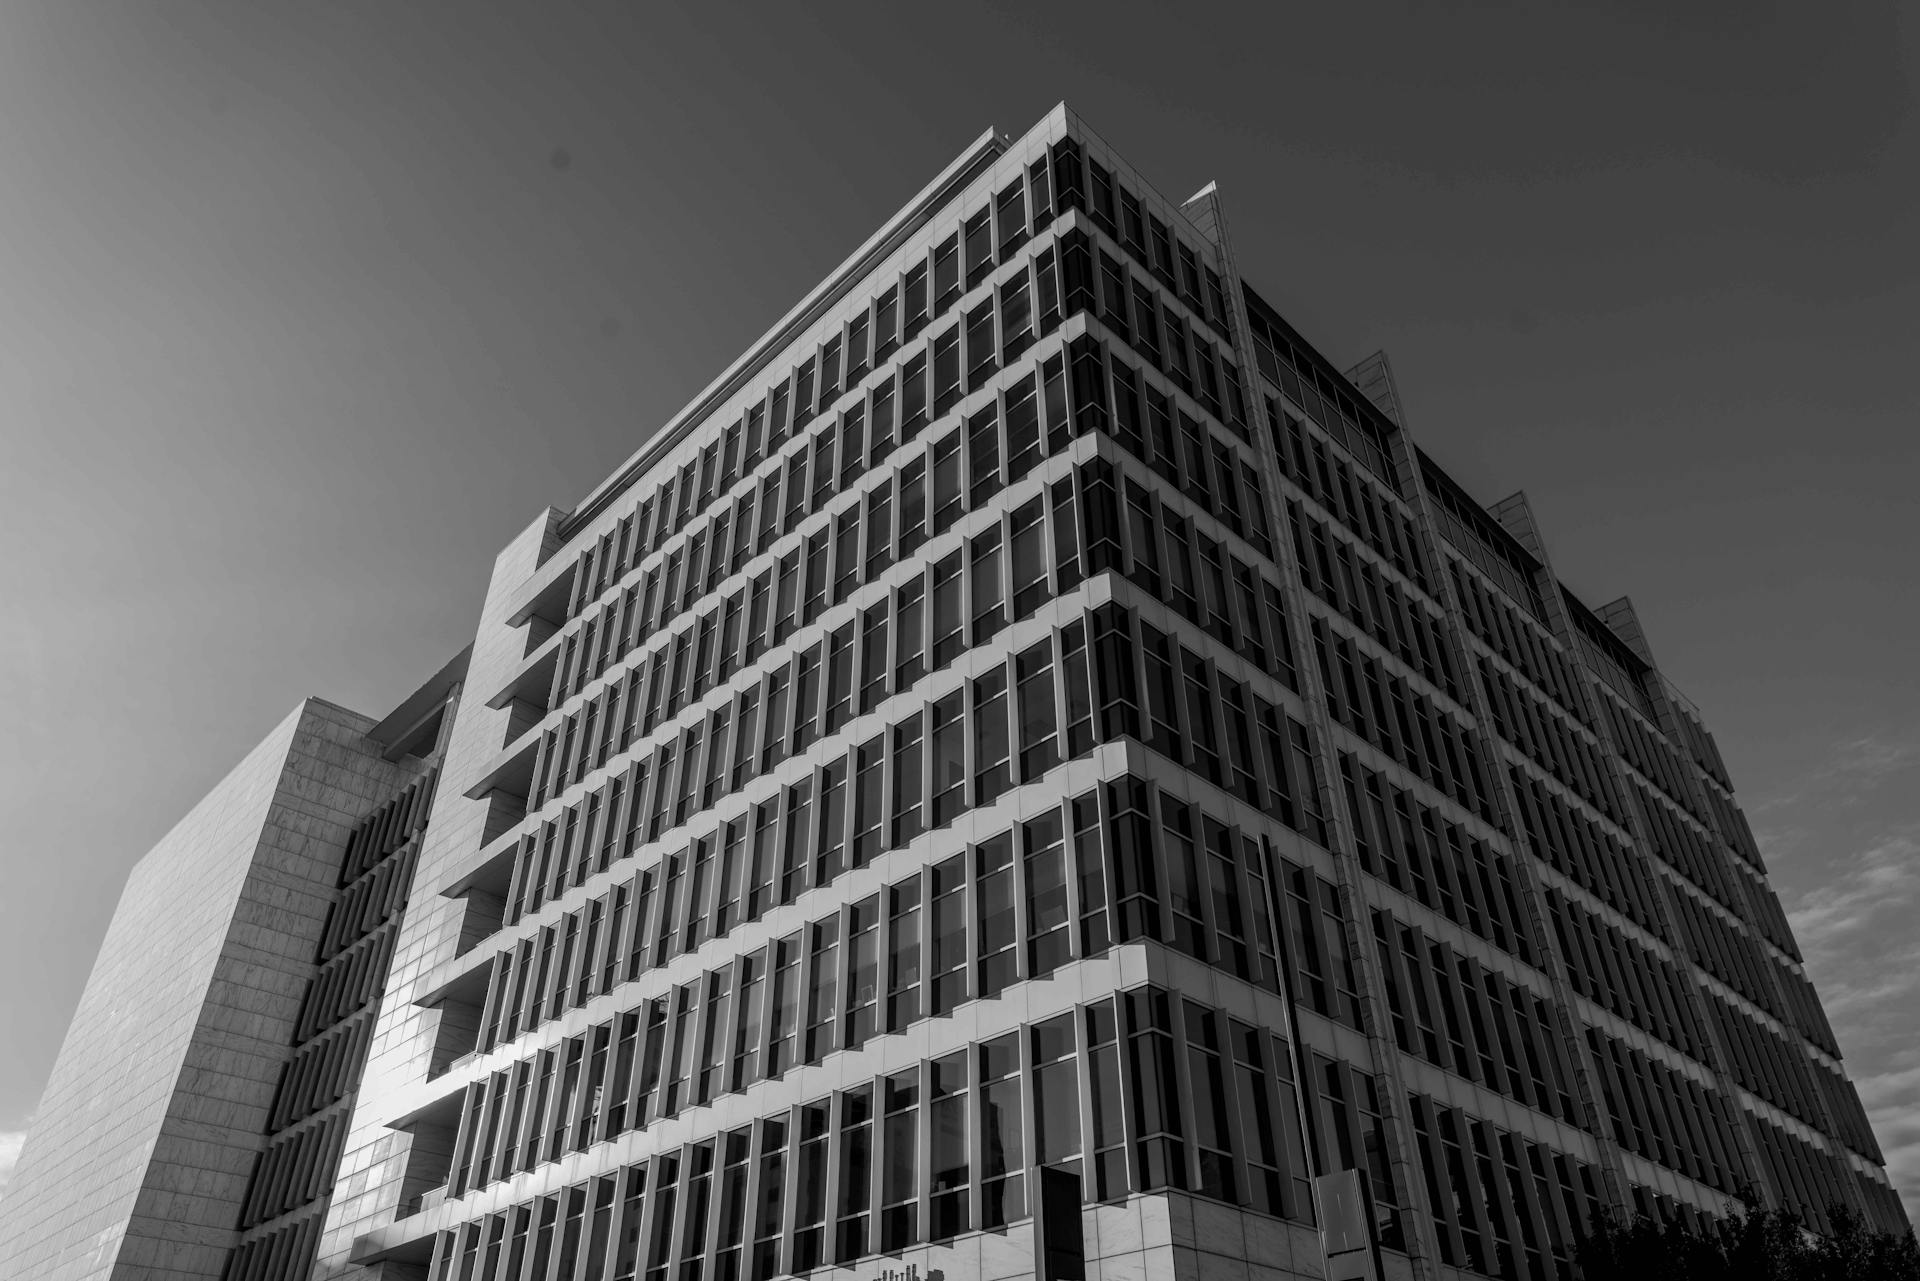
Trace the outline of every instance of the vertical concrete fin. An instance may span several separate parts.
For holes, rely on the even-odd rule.
[[[1348,370],[1344,376],[1399,428],[1406,429],[1406,424],[1399,395],[1389,359],[1384,350],[1378,350]]]
[[[1220,213],[1218,199],[1217,182],[1210,181],[1180,206],[1183,213],[1194,226],[1211,240],[1219,244]]]
[[[1624,596],[1593,611],[1627,646],[1630,650],[1650,667],[1656,667],[1646,636],[1630,599]]]
[[[1517,491],[1507,497],[1491,505],[1487,509],[1508,533],[1542,564],[1546,563],[1545,549],[1539,526],[1524,491]]]

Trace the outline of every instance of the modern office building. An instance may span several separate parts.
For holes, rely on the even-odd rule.
[[[1900,1231],[1907,1223],[1708,730],[1659,670],[1630,605],[1587,606],[1559,583],[1525,500],[1477,503],[1413,442],[1384,357],[1341,372],[1289,326],[1238,273],[1219,194],[1165,200],[1063,106],[1019,139],[984,135],[580,505],[544,513],[501,553],[434,758],[440,781],[423,834],[405,837],[406,911],[309,931],[297,953],[329,969],[370,929],[387,977],[377,1003],[322,1002],[276,1027],[278,1062],[335,1058],[357,1092],[288,1072],[248,1113],[253,1167],[230,1178],[220,1266],[183,1275],[501,1281],[759,1281],[771,1277],[1321,1277],[1316,1178],[1357,1170],[1386,1277],[1568,1277],[1575,1240],[1599,1213],[1717,1214],[1742,1187],[1823,1227],[1833,1203]],[[68,1199],[34,1182],[87,1143],[46,1108],[19,1176],[26,1198]],[[123,932],[118,919],[73,1034],[118,1043],[125,1034],[95,998]],[[95,1276],[38,1262],[13,1197],[0,1204],[19,1276]],[[373,859],[396,859],[393,833],[345,858],[343,906]]]

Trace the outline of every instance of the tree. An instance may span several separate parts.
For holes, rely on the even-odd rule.
[[[1749,1195],[1740,1206],[1698,1233],[1678,1221],[1663,1224],[1644,1218],[1624,1219],[1607,1216],[1579,1246],[1577,1257],[1581,1281],[1920,1281],[1920,1248],[1911,1229],[1900,1235],[1872,1229],[1861,1216],[1842,1206],[1828,1208],[1832,1231],[1824,1236],[1813,1233],[1792,1212],[1755,1208]]]

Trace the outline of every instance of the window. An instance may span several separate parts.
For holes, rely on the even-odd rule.
[[[898,648],[894,677],[896,690],[908,690],[926,675],[926,632],[927,616],[924,580],[916,578],[901,588],[896,594]],[[870,661],[880,664],[879,680],[884,684],[886,657],[883,646],[880,652],[869,651]]]
[[[933,252],[933,287],[934,299],[932,310],[934,316],[942,315],[960,295],[959,266],[959,238],[956,234],[936,246]]]
[[[772,577],[769,571],[759,576],[752,584],[750,610],[746,635],[745,661],[751,663],[764,653],[767,646],[768,626],[770,614]],[[651,712],[645,732],[650,731],[652,723]]]
[[[1229,1116],[1226,1074],[1212,1011],[1191,1002],[1184,1003],[1189,1076],[1195,1122],[1195,1140],[1199,1158],[1199,1183],[1197,1189],[1201,1194],[1230,1202],[1237,1201],[1233,1153],[1233,1128]]]
[[[857,401],[842,414],[839,440],[840,470],[837,482],[837,492],[849,492],[867,467],[865,408]],[[820,491],[831,483],[817,477],[815,510],[819,510],[825,500]]]
[[[1221,681],[1222,701],[1225,707],[1227,730],[1227,758],[1232,778],[1230,790],[1249,804],[1258,804],[1260,799],[1257,758],[1254,752],[1252,722],[1246,711],[1244,687],[1223,677]]]
[[[889,377],[876,386],[872,394],[871,407],[871,430],[869,439],[867,464],[870,468],[880,465],[891,452],[895,445],[896,405],[893,380]]]
[[[751,1128],[744,1128],[725,1135],[724,1160],[715,1230],[716,1240],[715,1277],[736,1281],[742,1274],[741,1256],[743,1252],[748,1215],[747,1192]],[[599,1274],[590,1269],[588,1276],[598,1281]],[[613,1281],[625,1281],[616,1273]]]
[[[957,552],[934,565],[932,572],[931,666],[934,671],[942,670],[964,650],[961,563],[961,554]]]
[[[961,366],[960,335],[958,327],[952,327],[934,337],[931,348],[933,379],[933,415],[936,419],[946,414],[961,397]]]
[[[973,289],[991,273],[993,263],[993,247],[990,209],[982,209],[979,213],[967,219],[963,225],[964,249],[966,272],[966,289]]]
[[[932,790],[929,821],[930,828],[937,830],[949,824],[964,809],[964,788],[966,772],[962,693],[955,693],[933,704],[931,711],[931,740]]]
[[[872,711],[887,695],[887,604],[884,600],[862,613],[861,637],[860,713],[864,715]]]
[[[1149,220],[1152,255],[1152,270],[1170,287],[1173,283],[1173,263],[1172,242],[1167,225],[1149,214]]]
[[[845,1048],[857,1049],[878,1032],[879,997],[878,984],[880,901],[877,896],[871,896],[852,905],[848,917],[848,985]]]
[[[794,1226],[792,1245],[792,1270],[797,1273],[810,1271],[825,1262],[824,1239],[827,1195],[829,1190],[828,1163],[829,1106],[822,1102],[804,1107],[800,1111],[800,1142],[797,1154]]]
[[[901,1031],[920,1018],[920,971],[921,961],[920,918],[920,880],[916,877],[889,888],[889,936],[887,970],[887,1029],[892,1032]]]
[[[729,574],[741,572],[754,551],[756,525],[754,516],[757,491],[750,487],[742,494],[736,506],[734,521],[734,537],[730,562],[727,569]]]
[[[1129,1026],[1129,1054],[1133,1068],[1133,1100],[1139,1131],[1136,1149],[1136,1166],[1141,1189],[1187,1188],[1187,1166],[1176,1074],[1169,1002],[1165,992],[1144,988],[1124,996]]]
[[[1060,814],[1055,810],[1023,824],[1021,841],[1026,874],[1028,949],[1028,977],[1044,978],[1071,959],[1071,923],[1068,896],[1064,835]]]
[[[892,521],[891,488],[888,484],[869,492],[866,501],[867,552],[864,570],[865,581],[875,581],[892,563]],[[848,582],[845,589],[850,594],[857,582]],[[846,597],[837,595],[838,600]]]
[[[901,519],[900,556],[908,556],[925,541],[927,536],[926,518],[927,514],[926,459],[918,457],[904,466],[900,471]]]
[[[857,508],[851,508],[841,514],[834,526],[834,560],[832,602],[836,605],[846,600],[860,583],[859,513]],[[875,494],[885,494],[883,489]]]
[[[979,995],[982,999],[993,999],[1018,979],[1018,938],[1015,925],[1014,854],[1011,833],[1003,832],[975,846],[974,851],[978,919],[976,936],[978,957]]]
[[[1116,259],[1102,250],[1098,256],[1100,266],[1101,318],[1122,340],[1131,341],[1127,317],[1129,297],[1124,269]]]
[[[891,804],[892,848],[900,848],[923,831],[922,802],[924,787],[922,756],[922,727],[917,717],[893,729],[893,794]]]
[[[766,405],[762,403],[750,407],[744,420],[742,466],[743,474],[750,473],[757,467],[763,456],[763,443],[766,424]],[[642,518],[636,522],[643,535],[647,523],[643,510]],[[776,395],[785,395],[782,388]],[[636,540],[636,555],[640,543]]]
[[[874,339],[874,364],[883,363],[899,345],[899,291],[897,287],[886,290],[880,297],[875,305]]]
[[[779,559],[772,639],[774,645],[780,645],[796,629],[799,583],[799,550]]]
[[[853,658],[854,626],[850,623],[834,634],[828,642],[826,708],[823,732],[830,735],[838,731],[850,718],[852,710],[853,688]]]
[[[968,998],[968,952],[966,934],[966,860],[964,855],[957,855],[933,867],[931,874],[931,966],[932,982],[929,1015],[937,1018],[949,1013]]]
[[[1155,864],[1151,823],[1146,814],[1146,785],[1132,777],[1107,785],[1107,800],[1114,872],[1114,889],[1119,915],[1119,938],[1124,941],[1140,938],[1157,940],[1162,937],[1159,880]]]
[[[757,735],[759,692],[751,688],[740,697],[738,722],[734,742],[731,787],[738,791],[753,775],[753,764],[758,743]],[[636,786],[634,805],[638,804],[638,790]]]
[[[1193,809],[1164,795],[1161,799],[1165,838],[1163,845],[1167,891],[1166,902],[1172,921],[1172,943],[1202,961],[1208,959],[1200,877],[1195,840]]]
[[[937,537],[948,531],[963,513],[965,499],[961,471],[961,432],[955,430],[934,444],[931,455],[932,477],[932,511],[931,536]]]
[[[1193,394],[1194,388],[1187,349],[1185,326],[1180,316],[1170,311],[1164,315],[1168,374],[1183,392]]]
[[[796,452],[788,461],[784,481],[786,505],[780,530],[782,536],[793,532],[808,513],[807,468],[807,453],[804,449]],[[831,469],[830,440],[823,437],[816,445],[815,457]]]
[[[1084,624],[1076,620],[1061,631],[1061,677],[1065,692],[1065,709],[1068,758],[1077,758],[1091,750],[1094,742],[1092,687]]]
[[[1061,319],[1061,290],[1057,255],[1051,247],[1041,251],[1035,258],[1034,267],[1036,302],[1041,334],[1047,334],[1057,327]]]
[[[1227,306],[1221,278],[1210,266],[1205,271],[1207,287],[1207,314],[1217,329],[1224,333],[1227,325]]]
[[[847,380],[849,387],[855,386],[869,369],[869,313],[862,309],[849,323],[846,342]]]
[[[1132,193],[1122,190],[1120,194],[1122,238],[1129,251],[1144,262],[1147,256],[1145,223],[1140,202]]]
[[[966,365],[967,369],[966,389],[970,392],[980,389],[998,367],[993,300],[989,298],[967,314],[965,321]]]
[[[966,423],[969,482],[968,506],[977,511],[1002,485],[1000,462],[1001,458],[998,420],[995,407],[991,403],[981,411],[971,416]]]
[[[1011,1034],[983,1044],[977,1050],[979,1066],[982,1168],[981,1179],[982,1229],[1001,1228],[1025,1216],[1022,1094],[1018,1034]]]
[[[881,1189],[881,1251],[895,1252],[918,1242],[918,1074],[917,1067],[888,1079],[885,1085],[884,1154]]]
[[[805,425],[814,415],[815,366],[813,360],[809,359],[800,365],[795,373],[794,408],[794,418],[793,425],[796,430]]]
[[[738,916],[740,886],[739,882],[744,868],[748,820],[744,817],[726,824],[714,915],[714,935],[723,938],[730,931]],[[617,901],[611,935],[617,938],[620,906]],[[742,1012],[753,1010],[742,995]]]
[[[761,762],[758,773],[766,773],[786,757],[789,704],[790,673],[782,668],[772,675],[768,684],[766,700],[766,714],[762,725],[761,748]],[[748,729],[747,716],[743,715],[742,728],[743,740]]]
[[[1185,680],[1188,728],[1191,736],[1193,763],[1197,771],[1211,783],[1222,783],[1222,771],[1215,717],[1215,702],[1210,688],[1208,663],[1183,651],[1182,655]]]
[[[1184,747],[1180,732],[1175,670],[1173,663],[1174,648],[1166,636],[1143,623],[1141,627],[1141,650],[1145,667],[1145,691],[1148,714],[1148,746],[1175,761],[1184,761]]]
[[[929,314],[928,269],[924,260],[908,270],[903,278],[903,306],[904,328],[902,341],[910,341],[928,324]]]
[[[727,1031],[731,1012],[732,974],[728,968],[708,976],[705,1024],[697,1060],[698,1068],[690,1102],[694,1104],[707,1104],[721,1092],[728,1049]]]
[[[853,838],[851,864],[854,868],[864,867],[884,850],[882,824],[884,812],[883,780],[884,736],[877,736],[855,750]]]
[[[841,1097],[841,1131],[838,1155],[840,1163],[839,1210],[835,1233],[835,1260],[843,1264],[850,1263],[867,1253],[869,1246],[869,1212],[871,1208],[873,1160],[873,1090],[870,1085],[845,1092]]]
[[[1127,540],[1132,563],[1128,577],[1152,598],[1159,598],[1162,590],[1158,541],[1158,528],[1153,497],[1145,486],[1128,479],[1126,483],[1127,505]]]
[[[1078,882],[1081,919],[1081,955],[1099,956],[1107,950],[1110,940],[1107,913],[1105,856],[1096,794],[1089,793],[1072,801],[1074,836],[1074,873]]]
[[[930,1241],[946,1240],[969,1230],[968,1196],[970,1189],[967,1117],[968,1073],[967,1068],[968,1052],[963,1051],[933,1062],[928,1068],[929,1148],[929,1220],[927,1236]]]
[[[972,615],[970,630],[972,646],[983,645],[1000,631],[1006,621],[1002,544],[1000,531],[996,528],[971,541],[970,592]]]
[[[839,920],[831,919],[814,925],[810,929],[810,978],[807,1007],[807,1021],[803,1062],[816,1063],[837,1047],[837,1020],[839,992],[838,956]]]
[[[1220,545],[1204,535],[1197,535],[1196,542],[1198,553],[1199,579],[1205,624],[1209,632],[1231,648],[1234,638],[1234,632],[1230,605],[1227,598],[1227,585]]]
[[[830,573],[829,560],[829,530],[823,529],[807,539],[804,546],[805,560],[805,578],[800,620],[802,624],[812,624],[826,607]]]
[[[1038,464],[1043,455],[1038,403],[1033,380],[1028,378],[1008,389],[1006,409],[1008,462],[1007,479],[1011,484],[1023,478]]]
[[[1055,697],[1051,642],[1041,641],[1016,657],[1017,711],[1019,719],[1020,777],[1023,782],[1039,778],[1060,761],[1057,706]]]
[[[847,761],[843,758],[832,762],[821,771],[819,837],[814,855],[813,886],[829,885],[844,870],[846,849],[846,783]]]
[[[785,848],[782,861],[779,902],[784,905],[792,902],[805,887],[811,832],[813,779],[803,779],[787,790],[786,801]]]
[[[1010,364],[1033,342],[1033,309],[1026,271],[1022,271],[1001,285],[999,292],[1002,342],[1001,363]]]
[[[1183,243],[1178,246],[1180,273],[1180,295],[1197,313],[1204,313],[1197,259],[1192,249]]]
[[[774,944],[774,965],[772,983],[768,996],[768,1038],[766,1054],[766,1078],[773,1079],[782,1076],[793,1063],[798,1014],[798,989],[802,936],[796,935]]]
[[[815,741],[821,684],[819,651],[810,648],[797,659],[793,684],[794,723],[791,752],[801,753]]]
[[[681,923],[680,894],[685,875],[685,859],[683,855],[670,855],[665,863],[666,869],[660,905],[660,927],[655,943],[652,965],[657,968],[665,964],[675,952]]]
[[[1098,225],[1110,234],[1117,234],[1114,206],[1114,189],[1110,173],[1096,161],[1089,160],[1088,165],[1090,180],[1091,201],[1089,211]]]
[[[1142,413],[1135,372],[1127,364],[1116,358],[1111,365],[1113,380],[1114,434],[1123,449],[1137,457],[1144,457],[1146,453],[1142,435]]]
[[[1025,194],[1022,182],[1018,178],[1001,191],[995,200],[995,219],[998,236],[998,257],[1002,263],[1026,240]]]
[[[1091,1138],[1095,1195],[1105,1202],[1122,1198],[1129,1194],[1117,1028],[1112,1004],[1104,1001],[1087,1007],[1085,1014],[1093,1127]]]

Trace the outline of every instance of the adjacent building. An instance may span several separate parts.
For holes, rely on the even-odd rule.
[[[300,1265],[275,1275],[303,1276],[320,1226],[359,1069],[386,979],[386,957],[404,912],[413,857],[431,805],[438,747],[466,661],[462,654],[385,719],[376,720],[315,698],[301,703],[135,867],[123,892],[0,1207],[0,1275],[9,1278],[212,1278],[263,1249]]]
[[[504,1281],[759,1281],[773,1277],[1321,1277],[1315,1179],[1359,1171],[1385,1276],[1568,1277],[1576,1238],[1603,1211],[1697,1218],[1744,1189],[1824,1227],[1833,1204],[1900,1231],[1907,1223],[1709,731],[1659,669],[1630,604],[1586,605],[1559,582],[1525,500],[1478,503],[1416,445],[1383,356],[1343,371],[1318,354],[1239,274],[1219,193],[1166,200],[1063,106],[1021,137],[982,136],[580,505],[544,513],[502,552],[430,758],[340,803],[312,905],[285,924],[286,992],[365,952],[366,1001],[312,998],[265,1024],[244,1118],[186,1276]],[[136,1208],[176,1176],[138,1145],[204,1092],[169,1073],[116,1096],[153,1114],[111,1145],[87,1132],[88,1047],[193,1035],[182,1014],[113,1012],[138,980],[115,959],[152,921],[123,904],[0,1220],[8,1276],[99,1276],[141,1216],[99,1210],[70,1230],[60,1170],[100,1165]],[[168,841],[147,862],[214,860],[213,846]],[[212,959],[174,981],[194,1010]]]

